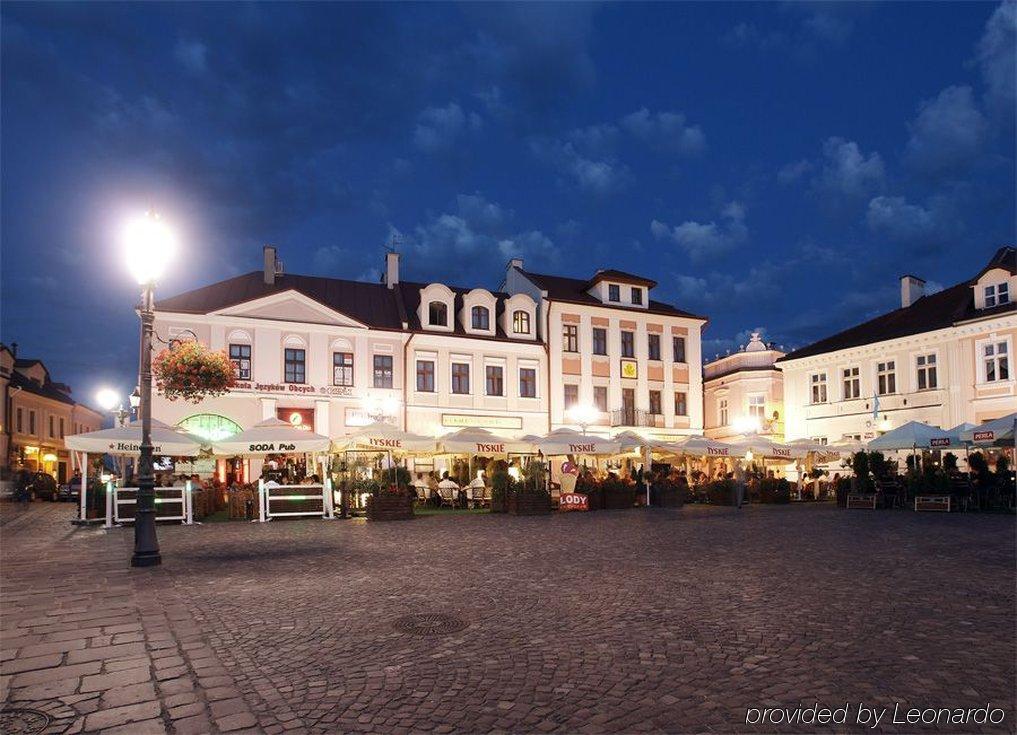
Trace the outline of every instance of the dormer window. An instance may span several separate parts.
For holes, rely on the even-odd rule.
[[[634,286],[631,290],[631,301],[633,304],[640,305],[642,304],[642,289]]]
[[[516,334],[530,334],[531,329],[530,322],[530,315],[527,311],[521,310],[516,310],[513,314],[513,332]]]
[[[434,326],[440,326],[444,327],[448,325],[448,309],[446,303],[439,301],[431,301],[428,309],[429,321],[429,325]]]
[[[488,331],[490,328],[490,313],[488,308],[481,306],[474,306],[471,311],[472,328],[476,330],[481,330]]]
[[[620,302],[620,286],[616,284],[609,284],[608,289],[608,300],[612,302]]]
[[[999,305],[1003,305],[1009,303],[1009,284],[1005,282],[989,285],[984,287],[985,303],[985,308],[990,308]]]

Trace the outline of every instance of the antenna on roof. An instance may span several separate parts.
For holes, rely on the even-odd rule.
[[[404,243],[404,239],[401,233],[397,232],[393,232],[390,236],[388,241],[384,246],[387,252],[398,252],[400,246]]]

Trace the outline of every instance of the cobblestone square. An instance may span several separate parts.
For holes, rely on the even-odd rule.
[[[46,732],[174,733],[481,732],[757,732],[874,731],[854,722],[855,707],[998,707],[1006,716],[999,725],[929,726],[881,723],[876,732],[1014,732],[1015,678],[1015,520],[1013,516],[847,511],[827,505],[620,511],[524,518],[484,515],[432,517],[397,523],[304,520],[159,527],[164,566],[153,569],[129,569],[132,530],[74,529],[69,505],[34,504],[26,508],[2,506],[2,716],[6,724],[45,721]],[[851,707],[847,725],[747,725],[748,708],[812,706]]]

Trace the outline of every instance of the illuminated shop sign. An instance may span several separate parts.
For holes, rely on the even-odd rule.
[[[482,416],[451,414],[442,414],[442,426],[449,427],[491,428],[502,429],[522,429],[523,423],[522,417],[516,416]]]

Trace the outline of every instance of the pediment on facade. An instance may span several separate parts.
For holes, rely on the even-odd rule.
[[[366,328],[364,324],[348,316],[295,291],[287,291],[222,309],[214,313],[218,315],[295,322]]]

